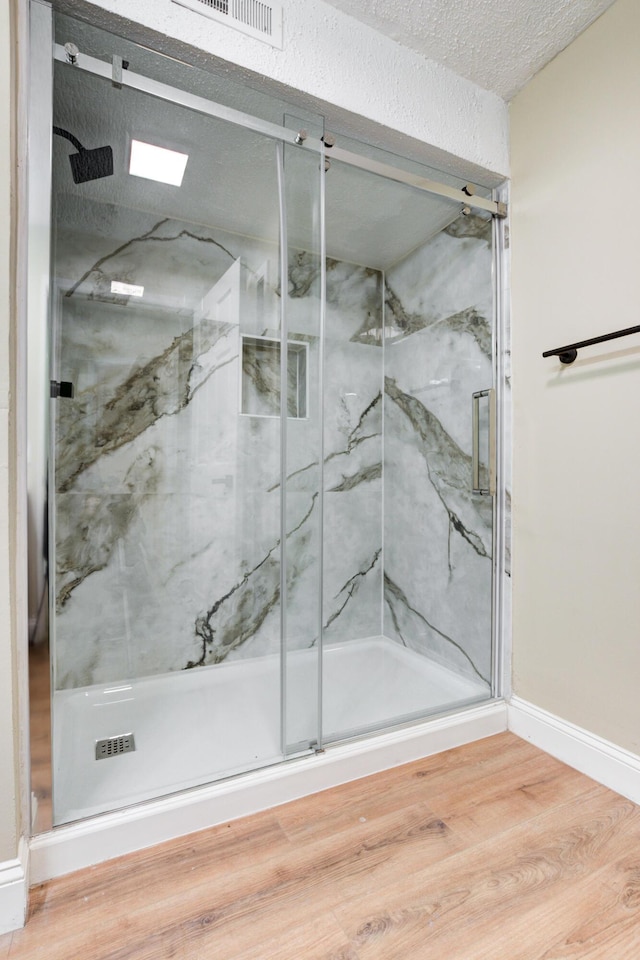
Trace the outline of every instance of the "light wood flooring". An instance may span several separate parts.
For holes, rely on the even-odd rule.
[[[40,833],[51,829],[52,825],[51,754],[50,676],[49,655],[49,647],[47,643],[42,643],[29,648],[30,739],[31,755],[31,787],[36,806],[33,828],[33,833]]]
[[[502,734],[254,815],[34,887],[26,929],[0,939],[0,960],[152,960],[168,958],[199,960],[517,960],[638,960],[640,956],[640,808],[511,735]]]

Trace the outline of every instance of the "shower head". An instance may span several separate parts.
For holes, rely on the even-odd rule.
[[[76,184],[106,177],[113,175],[113,154],[112,149],[109,145],[92,149],[86,149],[69,156],[73,179]]]
[[[73,179],[76,184],[107,177],[113,175],[113,152],[111,146],[105,146],[92,149],[85,149],[77,138],[67,131],[59,127],[53,126],[53,133],[67,139],[77,148],[78,152],[69,156]]]

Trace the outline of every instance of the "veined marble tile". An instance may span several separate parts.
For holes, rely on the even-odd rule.
[[[256,371],[242,371],[242,336],[279,338],[278,250],[268,244],[174,221],[148,222],[135,212],[130,238],[61,229],[57,239],[61,378],[75,382],[76,399],[56,404],[57,475],[56,574],[56,683],[59,688],[114,680],[276,652],[280,649],[280,574],[283,548],[286,560],[288,642],[291,649],[315,644],[322,614],[332,638],[379,634],[381,583],[381,405],[380,352],[349,341],[375,303],[380,312],[380,274],[330,261],[326,386],[324,482],[331,505],[325,508],[325,574],[330,598],[321,612],[319,594],[321,447],[319,361],[320,305],[316,257],[292,256],[288,297],[289,337],[305,345],[308,404],[306,416],[287,420],[286,542],[280,539],[280,422],[278,417],[242,415],[242,378]],[[114,278],[147,283],[144,303],[109,294]],[[261,377],[260,390],[268,409],[277,410],[278,379]]]
[[[475,338],[481,350],[490,357],[491,346],[492,289],[491,278],[491,222],[475,216],[461,217],[388,271],[385,278],[385,336],[388,341],[440,323],[453,332],[464,333]]]
[[[381,630],[382,550],[382,350],[359,335],[360,330],[380,327],[382,313],[382,275],[375,271],[330,260],[327,271],[327,304],[325,339],[324,486],[324,545],[323,610],[324,635],[327,642],[379,635]]]
[[[492,302],[490,225],[476,217],[461,218],[388,272],[385,279],[386,329],[385,343],[384,456],[384,558],[385,634],[463,673],[489,682],[491,670],[492,499],[471,493],[471,393],[492,386],[491,337]]]
[[[248,238],[132,212],[129,236],[63,226],[56,241],[61,378],[75,382],[76,399],[56,402],[57,481],[56,570],[56,683],[59,688],[135,677],[280,651],[282,561],[286,562],[287,648],[314,646],[322,623],[327,642],[386,634],[471,676],[490,676],[491,503],[470,494],[470,394],[491,383],[491,254],[483,221],[457,222],[386,274],[334,260],[328,260],[323,383],[320,379],[320,264],[316,255],[291,250],[287,304],[288,338],[304,347],[305,404],[295,403],[286,422],[285,541],[280,534],[281,439],[278,350],[250,359],[242,344],[279,341],[280,299],[277,246]],[[140,282],[150,291],[142,303],[109,294],[112,278]],[[300,390],[299,371],[290,377],[289,393]]]

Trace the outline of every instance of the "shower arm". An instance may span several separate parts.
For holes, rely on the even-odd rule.
[[[114,175],[112,147],[108,145],[91,149],[85,148],[75,136],[65,129],[54,125],[52,129],[54,134],[68,140],[76,148],[77,152],[70,154],[68,158],[70,163],[74,183],[78,184]]]
[[[74,135],[60,127],[53,126],[53,133],[66,139],[69,140],[78,152],[86,152],[86,148],[84,148],[78,139]]]

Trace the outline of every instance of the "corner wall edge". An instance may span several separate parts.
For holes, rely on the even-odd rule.
[[[640,805],[640,757],[599,736],[521,698],[513,696],[507,705],[508,727],[510,731],[603,785]]]

